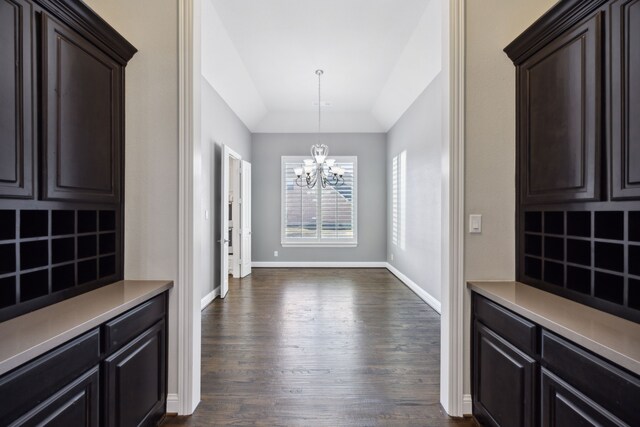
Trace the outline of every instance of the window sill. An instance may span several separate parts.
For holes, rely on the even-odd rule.
[[[294,243],[288,242],[281,242],[282,247],[297,247],[320,248],[352,248],[358,246],[357,242],[342,243],[340,242],[328,242],[324,243],[312,242],[304,243],[306,242],[298,242]]]

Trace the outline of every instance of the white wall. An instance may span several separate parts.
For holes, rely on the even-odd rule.
[[[373,114],[380,122],[385,130],[389,130],[400,118],[405,111],[440,72],[442,67],[442,37],[441,0],[429,0],[424,12],[410,39],[400,55],[386,83],[382,89],[372,109]]]
[[[206,79],[202,77],[201,82],[201,161],[200,165],[202,181],[199,186],[200,190],[201,213],[199,222],[196,226],[198,231],[198,244],[200,249],[196,255],[200,257],[198,264],[200,268],[196,284],[200,290],[202,298],[220,285],[220,246],[217,242],[220,238],[220,229],[221,213],[220,198],[221,160],[222,144],[228,145],[246,161],[251,161],[251,134],[244,124],[229,107]],[[209,218],[205,219],[205,210],[209,212]],[[208,55],[203,50],[203,59]]]
[[[253,81],[226,30],[211,0],[204,0],[201,4],[201,40],[202,46],[201,69],[202,74],[211,86],[215,88],[221,97],[227,103],[246,125],[253,128],[263,118],[267,111],[260,95]]]
[[[125,279],[177,279],[178,249],[178,48],[178,11],[177,2],[169,1],[158,2],[153,0],[112,0],[108,1],[86,0],[87,4],[134,45],[139,50],[126,68],[126,80],[125,215]],[[175,298],[171,297],[169,311],[169,366],[168,393],[177,393],[177,353],[176,340],[177,310]]]
[[[360,262],[385,262],[386,242],[386,133],[351,133],[341,134],[327,133],[322,135],[322,142],[329,146],[331,155],[357,156],[358,248],[307,248],[281,247],[281,156],[308,155],[311,145],[317,143],[316,134],[253,134],[252,145],[252,155],[256,160],[252,165],[252,258],[254,262],[310,262],[314,261],[337,262],[341,261]],[[277,258],[273,253],[276,249],[280,253]]]
[[[437,76],[396,123],[387,135],[387,249],[388,262],[436,299],[441,300],[441,195],[442,175],[441,171],[442,117],[441,105],[442,89],[442,79]],[[392,236],[393,223],[392,210],[392,159],[406,149],[406,199],[404,216],[400,211],[400,222],[405,219],[405,229],[404,244],[394,244]],[[392,253],[394,260],[389,259]]]
[[[466,71],[465,210],[466,214],[477,213],[483,215],[483,234],[470,235],[466,232],[465,243],[465,280],[513,280],[515,276],[515,68],[502,49],[508,44],[554,4],[555,0],[486,0],[466,2]],[[467,371],[465,378],[465,394],[470,392],[469,371],[469,347],[467,347],[465,364]],[[469,346],[469,302],[467,297],[465,324],[467,328],[465,342]]]

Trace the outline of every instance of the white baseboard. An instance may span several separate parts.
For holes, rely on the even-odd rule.
[[[217,287],[212,291],[204,297],[201,300],[201,310],[202,310],[210,304],[214,299],[220,295],[220,287]]]
[[[178,414],[179,412],[179,401],[178,394],[174,393],[169,393],[167,396],[167,400],[166,413],[171,414]]]
[[[389,263],[385,262],[288,262],[252,262],[252,268],[386,268],[437,312],[441,314],[441,303],[435,298],[427,292]]]
[[[472,396],[469,394],[464,394],[463,397],[463,405],[462,409],[463,415],[467,416],[468,415],[472,415]]]
[[[252,262],[252,268],[386,268],[387,264],[386,262]]]
[[[415,293],[425,302],[430,306],[439,314],[441,313],[441,302],[439,301],[423,289],[392,265],[387,262],[386,268],[400,280]]]

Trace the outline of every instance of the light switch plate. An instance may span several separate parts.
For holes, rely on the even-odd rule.
[[[471,214],[469,217],[469,233],[474,234],[478,234],[482,232],[482,215],[478,214]]]

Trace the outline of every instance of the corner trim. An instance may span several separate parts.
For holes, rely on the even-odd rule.
[[[427,304],[432,308],[439,314],[441,314],[441,302],[439,301],[404,274],[399,271],[399,270],[389,263],[387,263],[386,268],[395,276]]]
[[[167,395],[166,404],[166,413],[169,414],[178,414],[180,405],[179,397],[177,393],[170,393]]]
[[[219,296],[220,296],[220,288],[219,286],[213,290],[202,298],[201,301],[201,305],[200,309],[202,310],[208,306],[213,300]]]
[[[463,397],[462,411],[464,416],[472,416],[473,411],[472,406],[472,398],[471,394],[464,394]]]
[[[442,232],[445,237],[442,242],[442,286],[440,397],[440,402],[449,416],[461,417],[463,412],[464,378],[469,373],[464,364],[465,343],[464,302],[466,296],[464,284],[464,246],[465,220],[464,216],[465,174],[465,42],[466,0],[450,0],[443,3],[443,53],[443,68],[446,72],[447,80],[447,95],[443,103],[446,116],[445,135],[442,148],[443,166],[443,187]]]
[[[252,262],[252,268],[387,268],[387,263],[385,262]]]
[[[200,48],[200,0],[179,1],[178,10],[178,225],[178,275],[175,297],[177,308],[177,363],[169,359],[169,366],[176,366],[177,388],[175,409],[179,415],[191,415],[200,401],[200,373],[201,339],[200,298],[194,277],[197,249],[195,245],[194,232],[196,214],[194,203],[194,143],[198,140],[200,123],[199,110],[199,90],[200,60],[199,54]]]

